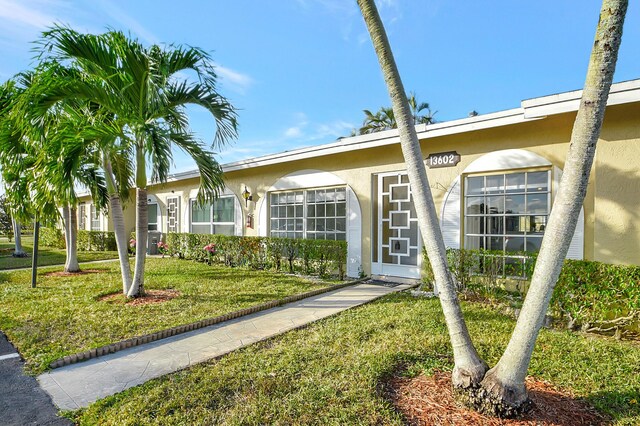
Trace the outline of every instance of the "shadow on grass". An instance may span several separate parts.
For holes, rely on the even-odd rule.
[[[595,392],[584,399],[591,405],[600,411],[607,414],[616,420],[625,423],[625,421],[633,421],[627,424],[637,421],[640,417],[640,384],[636,383],[639,388],[621,391],[611,391]]]

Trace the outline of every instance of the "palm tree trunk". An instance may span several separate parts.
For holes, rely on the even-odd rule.
[[[128,293],[127,297],[138,297],[144,295],[144,273],[148,235],[148,211],[147,192],[146,188],[136,188],[136,251],[134,273],[133,281]]]
[[[608,96],[614,73],[628,0],[604,0],[589,64],[581,102],[574,124],[570,145],[560,185],[547,226],[528,293],[508,346],[496,366],[488,372],[481,385],[485,399],[484,411],[501,416],[511,416],[519,414],[529,403],[524,382],[536,340],[543,323],[551,297],[570,244],[585,195],[606,106]]]
[[[146,185],[147,185],[146,172],[146,162],[144,150],[144,141],[143,137],[139,137],[136,148],[136,247],[136,251],[133,282],[127,296],[130,297],[138,297],[144,295],[144,273],[148,235],[148,205]]]
[[[17,220],[13,219],[14,235],[14,242],[15,246],[14,253],[11,255],[14,257],[26,257],[27,253],[23,249],[21,242],[21,225]]]
[[[78,231],[77,214],[77,206],[69,206],[69,224],[67,234],[68,234],[67,245],[67,259],[64,270],[66,272],[80,272],[80,268],[78,260],[77,245],[77,235]]]
[[[69,240],[69,236],[70,222],[69,218],[70,214],[69,205],[65,204],[62,208],[62,214],[65,248],[66,257],[65,264],[65,268],[69,258],[69,246],[70,248]]]
[[[454,354],[453,384],[457,389],[466,389],[479,384],[488,368],[487,364],[480,358],[470,338],[455,291],[455,286],[446,264],[446,250],[440,229],[421,151],[405,92],[384,28],[373,0],[357,0],[373,43],[392,102],[393,109],[400,135],[400,142],[406,165],[423,242],[432,266],[441,304],[449,332]]]
[[[123,295],[127,295],[132,282],[128,250],[128,239],[125,227],[124,216],[119,194],[118,193],[110,159],[106,153],[103,156],[103,166],[105,173],[105,178],[109,196],[110,212],[110,216],[113,222],[117,248],[121,271],[121,275],[123,287]]]

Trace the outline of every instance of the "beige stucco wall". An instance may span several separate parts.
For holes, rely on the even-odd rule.
[[[628,107],[613,107],[608,110],[605,123],[597,149],[593,182],[596,194],[592,219],[593,225],[593,251],[591,258],[611,263],[640,264],[640,125],[637,120],[640,115],[640,103]]]
[[[609,107],[584,205],[585,211],[585,258],[614,263],[640,263],[638,251],[640,244],[640,173],[638,163],[640,156],[640,126],[637,119],[640,115],[640,103]],[[258,206],[268,190],[278,179],[291,173],[303,170],[319,170],[333,173],[348,183],[356,194],[362,211],[362,260],[365,273],[371,272],[372,205],[372,176],[377,173],[405,170],[399,144],[375,148],[229,172],[226,175],[227,188],[237,196],[243,211],[243,224],[248,213],[254,215],[254,229],[243,226],[244,235],[257,235]],[[431,153],[456,150],[461,156],[461,162],[454,167],[427,170],[438,213],[449,185],[472,162],[489,152],[507,149],[522,149],[531,151],[545,158],[558,168],[563,169],[575,113],[566,113],[524,123],[440,137],[423,139],[420,144],[425,158]],[[187,230],[189,198],[199,182],[197,178],[148,187],[150,192],[156,195],[163,216],[162,231],[166,233],[166,197],[174,195],[181,196],[181,230]],[[135,214],[132,203],[125,211],[127,231],[133,230]],[[246,209],[241,195],[246,186],[255,198]]]

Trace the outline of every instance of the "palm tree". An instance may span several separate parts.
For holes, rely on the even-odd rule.
[[[369,110],[363,110],[365,117],[363,125],[359,130],[358,134],[369,134],[392,129],[398,128],[393,108],[391,107],[381,107],[379,111],[374,114]],[[432,113],[428,103],[420,102],[417,101],[415,93],[411,92],[408,101],[414,124],[430,124],[435,123],[434,117],[435,113]]]
[[[359,134],[369,134],[392,129],[397,128],[397,125],[393,109],[388,107],[381,107],[379,111],[374,114],[369,110],[363,110],[365,118],[363,125],[359,130]]]
[[[400,136],[400,142],[412,190],[419,226],[427,254],[430,260],[452,344],[454,357],[453,383],[456,388],[465,389],[478,384],[488,369],[487,364],[481,359],[472,343],[469,333],[463,318],[454,283],[447,266],[446,251],[436,212],[422,155],[414,124],[412,113],[384,28],[373,0],[357,0],[372,39],[389,93]]]
[[[508,346],[498,363],[485,375],[479,395],[491,401],[485,411],[502,416],[516,415],[528,405],[528,398],[524,382],[535,344],[572,238],[586,193],[591,169],[604,117],[609,91],[613,79],[628,4],[628,0],[603,0],[580,105],[575,119],[562,177],[545,232],[528,292]]]
[[[581,102],[575,122],[562,178],[542,244],[528,293],[510,341],[502,357],[493,369],[486,371],[486,364],[478,356],[468,335],[451,280],[447,275],[441,234],[439,230],[418,142],[399,74],[384,29],[373,0],[357,0],[370,33],[399,122],[400,137],[424,242],[440,292],[440,299],[451,339],[454,355],[453,384],[466,403],[481,411],[504,417],[516,416],[530,406],[524,382],[535,343],[572,237],[584,198],[616,63],[628,0],[603,0],[601,11]]]
[[[227,100],[217,92],[215,72],[208,54],[197,48],[178,46],[161,47],[157,45],[146,48],[136,40],[128,39],[122,32],[110,31],[101,35],[81,34],[69,28],[57,26],[43,34],[40,51],[43,57],[51,56],[60,61],[67,61],[84,76],[68,85],[65,97],[82,99],[95,103],[113,116],[112,137],[118,138],[121,146],[134,160],[136,197],[136,236],[138,248],[146,247],[148,234],[147,197],[147,169],[151,170],[151,181],[166,182],[172,158],[171,148],[174,144],[191,156],[198,166],[201,177],[198,201],[202,202],[216,197],[224,184],[222,170],[212,155],[189,129],[185,106],[189,104],[199,105],[211,113],[217,125],[213,146],[219,148],[237,135],[237,122],[235,110]],[[145,250],[137,249],[133,281],[127,291],[129,298],[143,294]],[[190,82],[179,76],[186,71],[194,72],[198,82]],[[116,231],[120,225],[114,222],[119,219],[114,212],[112,217]],[[106,181],[113,183],[110,175]]]
[[[20,73],[15,78],[20,91],[9,111],[18,137],[12,142],[31,155],[32,161],[29,167],[23,170],[25,176],[29,176],[31,184],[31,196],[34,212],[38,212],[41,220],[55,221],[59,216],[58,206],[62,209],[67,253],[65,267],[65,272],[76,272],[80,271],[77,255],[77,222],[76,207],[77,203],[76,186],[81,185],[90,189],[94,200],[98,206],[104,205],[106,191],[103,178],[98,172],[95,159],[96,155],[87,141],[77,136],[77,130],[80,125],[77,113],[69,102],[57,104],[42,113],[39,104],[50,88],[57,83],[57,77],[65,71],[56,63],[47,63],[39,66],[35,71]]]
[[[0,165],[6,196],[7,203],[11,212],[14,231],[15,244],[14,257],[24,257],[28,255],[24,252],[21,242],[21,229],[20,220],[30,220],[30,205],[27,190],[27,183],[25,175],[25,168],[30,160],[26,155],[21,144],[21,136],[11,116],[11,111],[22,91],[16,85],[14,81],[10,80],[0,85]]]
[[[411,114],[414,120],[414,124],[432,124],[436,122],[434,118],[435,112],[432,112],[428,103],[424,102],[417,102],[416,96],[414,92],[411,92],[408,98],[408,102],[411,110]]]

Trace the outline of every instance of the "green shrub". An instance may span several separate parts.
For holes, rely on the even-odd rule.
[[[551,302],[551,309],[556,314],[567,315],[579,325],[598,323],[640,311],[640,266],[613,265],[592,261],[566,260],[555,288]],[[634,325],[638,328],[638,317]]]
[[[554,316],[568,318],[573,327],[598,324],[606,324],[610,320],[635,314],[636,318],[624,327],[640,332],[640,266],[611,265],[600,262],[566,259],[550,302],[550,310]],[[448,267],[456,283],[458,291],[464,291],[470,287],[481,285],[483,294],[500,299],[508,294],[498,290],[498,278],[514,277],[518,280],[531,280],[538,253],[521,253],[505,256],[500,252],[479,250],[447,249]],[[424,251],[425,281],[433,279],[428,257]],[[524,296],[524,286],[522,287],[520,297]]]
[[[66,246],[63,232],[59,228],[51,227],[41,227],[40,230],[39,240],[41,245],[48,247],[61,249],[65,249]]]
[[[282,269],[283,261],[287,266],[289,273],[300,272],[310,275],[326,276],[334,272],[343,280],[345,275],[347,244],[343,241],[317,240],[307,240],[267,237],[246,237],[211,234],[169,233],[166,239],[171,255],[175,255],[181,258],[205,262],[209,260],[209,255],[203,248],[209,244],[214,244],[216,249],[211,258],[212,262],[223,263],[231,267],[240,266],[256,269],[272,268],[278,270]]]
[[[85,251],[114,251],[117,249],[115,236],[114,232],[98,231],[94,231],[78,230],[78,250]]]

